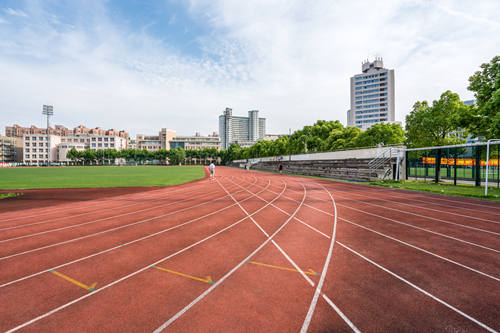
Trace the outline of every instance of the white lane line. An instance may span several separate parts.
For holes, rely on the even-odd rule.
[[[292,260],[284,250],[273,240],[271,240],[272,243],[291,264],[302,276],[313,288],[315,286],[314,282],[306,275],[296,262]],[[351,328],[355,332],[361,332],[357,328],[339,308],[323,293],[320,293],[325,300],[337,313]],[[295,219],[316,231],[327,238],[332,238],[325,234],[303,222],[294,217]],[[252,218],[251,219],[263,233],[269,238],[269,236],[257,222]],[[278,207],[273,204],[273,206],[281,211],[290,217],[290,213],[287,212]],[[333,198],[329,192],[325,187],[320,184],[323,188],[330,196],[331,200],[333,200]],[[311,318],[309,318],[307,326],[309,326],[310,321],[312,317],[313,309],[311,314]],[[241,209],[248,215],[248,214],[244,208],[240,206]],[[256,197],[266,202],[268,202],[259,196]],[[335,228],[334,233],[335,235],[336,225],[336,220],[333,228]],[[335,217],[336,215],[336,206],[335,208]],[[309,309],[311,309],[312,303]],[[335,206],[335,202],[333,201],[333,202]],[[247,191],[251,193],[253,192]],[[305,330],[307,331],[307,327]]]
[[[339,219],[349,223],[355,224],[361,227],[379,234],[381,235],[402,243],[409,246],[442,259],[455,264],[462,267],[475,272],[484,276],[489,277],[496,280],[497,278],[486,273],[480,271],[473,268],[447,258],[431,252],[403,241],[368,228],[347,220],[343,218],[339,218]],[[330,216],[334,216],[332,214],[321,209],[307,204],[303,205]],[[284,198],[295,201],[295,199],[285,196],[283,196]],[[276,193],[271,190],[270,191],[272,193]],[[324,236],[326,235],[320,233]]]
[[[442,198],[443,195],[435,194],[437,193],[423,192],[414,191],[403,189],[399,189],[375,186],[371,185],[359,185],[342,183],[345,185],[349,185],[363,191],[366,190],[361,187],[366,187],[369,191],[376,192],[382,192],[387,193],[392,195],[397,192],[397,197],[403,198],[407,198],[410,200],[417,200],[413,198],[425,195],[433,198],[428,200],[437,200],[449,202],[456,204],[458,200],[461,205],[465,204],[493,209],[494,210],[499,210],[500,208],[495,206],[469,202],[463,197],[457,197],[453,200]],[[456,208],[461,209],[461,206],[447,205],[447,206]],[[419,201],[426,203],[433,203],[432,201],[420,200]],[[483,213],[488,214],[491,212],[481,211]],[[405,194],[408,196],[398,195],[400,194]],[[478,201],[481,201],[481,199],[474,199]],[[493,214],[498,215],[497,213],[492,212]],[[467,199],[472,200],[472,197]],[[472,208],[465,208],[470,210]],[[336,184],[340,184],[337,181]]]
[[[88,297],[95,295],[108,288],[114,285],[138,274],[149,269],[153,266],[160,264],[160,263],[186,251],[226,231],[239,224],[243,221],[249,217],[245,217],[232,224],[203,239],[192,244],[172,254],[154,262],[134,272],[127,275],[104,286],[94,291],[58,307],[48,312],[30,320],[11,329],[5,333],[10,333],[16,331],[42,319],[47,317],[61,310],[85,299]],[[256,214],[268,206],[265,205],[251,215]],[[276,199],[280,196],[278,195]]]
[[[446,261],[450,263],[454,264],[471,271],[492,279],[500,282],[500,278],[493,276],[465,265],[457,262],[448,258],[442,256],[426,250],[411,244],[390,236],[369,228],[348,220],[344,218],[340,217],[339,218],[341,221],[352,224],[356,226],[377,234],[381,236],[385,237],[397,242],[425,253]]]
[[[148,194],[142,193],[126,194],[115,197],[109,200],[94,199],[90,205],[90,208],[99,206],[104,205],[108,203],[119,202],[128,198],[135,199],[139,198],[140,199],[173,193],[186,190],[192,187],[201,186],[205,182],[201,182],[191,185],[186,188],[176,190],[168,191],[168,189],[163,188],[158,190],[148,191]],[[82,207],[76,207],[72,204],[67,204],[73,207],[66,209],[61,209],[61,207],[56,208],[49,211],[46,211],[47,208],[34,208],[35,210],[38,209],[41,211],[32,215],[22,216],[1,220],[0,219],[0,223],[2,223],[16,220],[34,217],[40,217],[40,216],[69,211],[73,210],[89,208],[85,205]],[[89,204],[89,202],[84,202],[80,201],[79,203],[84,204]]]
[[[294,221],[295,220],[311,229],[316,232],[319,233],[328,238],[330,238],[330,236],[329,236],[315,228],[309,224],[296,217],[294,217]],[[270,206],[272,206],[283,213],[289,216],[290,216],[290,213],[287,212],[280,208],[280,207],[273,204]],[[259,196],[256,197],[265,202],[267,202],[266,200]],[[234,184],[243,188],[243,187],[238,184],[233,182]],[[270,192],[275,194],[277,193],[271,190]],[[246,189],[247,192],[252,193],[251,191],[247,190]],[[287,196],[283,196],[283,197],[288,199],[288,197]],[[304,206],[307,206],[307,204],[304,204]],[[261,185],[256,185],[259,186]],[[295,201],[298,202],[300,201]]]
[[[296,209],[292,215],[268,238],[256,249],[248,256],[244,259],[214,284],[189,304],[173,316],[167,321],[155,330],[154,333],[160,332],[171,324],[206,296],[230,276],[238,269],[243,265],[253,256],[263,248],[267,243],[273,239],[275,235],[281,231],[288,223],[301,207],[306,195],[306,191],[304,187],[304,195],[301,203]],[[266,207],[267,205],[263,206]]]
[[[224,207],[215,211],[179,224],[172,227],[167,228],[155,233],[147,235],[142,237],[122,244],[84,257],[56,266],[32,274],[0,285],[0,288],[5,287],[42,274],[50,271],[58,269],[62,267],[68,266],[77,262],[80,262],[91,258],[123,247],[161,234],[178,228],[218,213],[225,210],[235,205]],[[252,195],[242,200],[242,202],[246,201],[253,197]],[[258,194],[268,189],[269,183],[268,186],[264,187]]]
[[[161,215],[146,219],[137,221],[132,223],[109,229],[95,233],[79,237],[64,241],[33,249],[17,253],[2,257],[0,257],[0,261],[8,259],[14,257],[22,255],[61,245],[77,241],[83,239],[99,235],[129,227],[140,224],[159,219],[168,216],[176,214],[180,212],[185,211],[210,203],[223,199],[228,195],[212,200],[204,202],[200,204],[194,206],[188,207],[178,210]],[[227,207],[228,208],[234,206],[234,204]]]
[[[110,216],[76,224],[47,230],[31,234],[19,236],[7,239],[0,240],[0,243],[3,243],[20,239],[28,238],[59,231],[78,227],[95,223],[114,219],[130,215],[153,210],[160,208],[166,207],[188,201],[193,200],[190,196],[189,198],[155,206],[124,213]],[[198,197],[199,198],[203,198],[218,192],[219,191],[215,191]],[[69,219],[73,218],[74,216],[63,217]],[[221,198],[226,197],[222,196]]]
[[[448,211],[444,210],[440,210],[428,207],[417,205],[395,200],[382,199],[379,197],[374,198],[377,200],[393,202],[394,203],[408,206],[415,207],[427,210],[463,217],[499,224],[500,222],[483,218],[478,217],[471,215],[466,215],[458,213]],[[399,196],[395,198],[411,201],[422,202],[428,204],[441,206],[446,207],[451,207],[460,210],[460,209],[467,210],[471,210],[477,213],[478,211],[477,209],[472,209],[464,207],[459,207],[430,202],[425,201],[411,198],[407,198]],[[347,193],[361,196],[365,197],[372,198],[371,196],[350,191],[338,191],[337,189],[336,193]],[[481,213],[491,215],[500,215],[496,213],[490,212],[485,212],[479,211]],[[371,190],[367,192],[372,192]]]
[[[458,223],[453,222],[440,219],[411,212],[381,205],[379,205],[365,201],[358,200],[344,196],[343,198],[357,202],[377,207],[381,207],[381,208],[399,212],[406,214],[415,216],[430,220],[433,220],[439,222],[453,225],[478,231],[492,234],[496,235],[500,235],[500,233],[487,230]],[[495,221],[490,220],[480,219],[489,223],[500,223]],[[393,202],[395,201],[376,198],[373,199],[378,200],[389,202]],[[407,205],[413,207],[420,207],[418,206],[401,203],[397,203]],[[348,193],[352,195],[358,195],[352,193],[340,191],[343,193]],[[469,218],[469,216],[464,215],[462,216]],[[433,210],[439,212],[444,212],[437,210]],[[340,193],[337,190],[336,193]],[[370,196],[364,196],[369,197]]]
[[[450,309],[473,322],[483,328],[489,331],[489,332],[498,333],[497,331],[491,328],[485,324],[465,313],[460,310],[428,292],[409,281],[373,261],[352,249],[340,242],[336,242],[341,246],[372,264],[378,268],[382,270],[403,282],[429,297]]]
[[[91,209],[90,211],[73,215],[63,216],[38,222],[17,225],[4,228],[0,228],[0,231],[4,231],[9,230],[22,228],[31,226],[36,225],[51,223],[59,220],[68,219],[91,214],[95,214],[95,210]],[[126,207],[130,207],[139,205],[144,203],[144,201],[133,203],[128,203],[124,205],[120,206],[113,206],[106,208],[98,208],[100,212],[110,210],[114,210]],[[162,201],[171,196],[168,195],[172,193],[166,193],[167,195],[166,197],[164,192],[163,196],[157,199],[154,199],[155,203]],[[141,198],[148,200],[146,203],[153,202],[146,198]],[[195,191],[189,191],[184,194],[189,194]],[[87,207],[82,207],[78,209],[83,209]],[[90,209],[95,207],[91,206]]]
[[[430,233],[438,235],[442,237],[452,239],[456,241],[464,243],[498,253],[500,253],[500,250],[495,249],[491,248],[475,243],[471,242],[458,238],[444,234],[420,227],[414,225],[399,221],[379,215],[348,206],[341,204],[337,205],[366,214],[381,218],[395,223],[407,226],[424,231]],[[307,204],[305,206],[315,209],[331,216],[331,214],[315,207]],[[295,199],[285,196],[283,197],[291,200],[296,201]]]
[[[330,246],[327,257],[324,264],[323,270],[314,295],[312,300],[307,314],[300,332],[304,333],[307,332],[314,313],[317,302],[327,273],[328,267],[330,263],[335,242],[336,231],[337,221],[337,209],[335,201],[333,197],[330,192],[323,185],[319,184],[329,195],[332,201],[334,208],[334,222],[331,239]],[[344,319],[342,311],[337,313]]]
[[[360,212],[362,213],[377,217],[399,224],[434,234],[463,243],[498,253],[500,253],[500,250],[498,250],[491,248],[475,243],[464,240],[451,236],[437,232],[424,228],[420,227],[407,223],[399,221],[386,217],[376,214],[368,212],[341,204],[338,205],[346,208]]]
[[[42,274],[50,271],[58,269],[62,267],[68,266],[77,262],[80,262],[91,258],[114,250],[119,249],[123,247],[161,234],[175,229],[202,219],[207,217],[218,213],[232,206],[225,207],[215,211],[182,223],[177,225],[143,237],[127,242],[117,246],[113,247],[107,249],[84,257],[56,266],[38,272],[0,285],[0,288],[5,287]],[[265,191],[269,187],[269,183],[267,186],[262,189],[259,193]],[[252,195],[242,200],[242,202],[248,200],[253,197]]]

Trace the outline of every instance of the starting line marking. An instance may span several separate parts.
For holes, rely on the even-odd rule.
[[[70,282],[79,286],[84,289],[88,290],[89,291],[94,291],[96,286],[97,282],[95,282],[89,286],[86,285],[67,276],[54,270],[50,270],[50,272]]]
[[[285,267],[272,265],[267,264],[263,263],[256,262],[247,260],[247,263],[263,266],[277,269],[291,271],[296,272],[300,272],[299,270]],[[318,276],[321,275],[317,273],[311,269],[307,270],[309,271],[301,271],[305,274]]]
[[[195,280],[210,284],[214,284],[215,283],[211,278],[210,276],[206,276],[206,278],[204,279],[186,274],[178,272],[164,268],[159,266],[153,265],[152,268],[153,268],[164,271],[181,276]]]

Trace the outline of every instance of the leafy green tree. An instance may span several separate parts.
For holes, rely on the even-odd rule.
[[[469,84],[468,89],[475,92],[476,105],[471,108],[469,113],[465,113],[462,122],[474,136],[484,136],[488,139],[495,138],[500,138],[500,56],[495,56],[489,63],[485,63],[480,66],[482,70],[477,72],[469,78]]]
[[[426,101],[415,103],[412,111],[406,118],[407,146],[414,147],[437,146],[462,143],[464,140],[452,133],[460,129],[462,115],[467,112],[468,106],[461,102],[458,95],[449,91],[445,91],[441,96],[439,100],[435,100],[430,107]],[[436,184],[440,179],[440,173],[441,149],[437,149],[435,178]]]
[[[403,129],[400,124],[388,123],[375,123],[369,128],[365,131],[361,133],[356,137],[355,142],[355,147],[366,147],[381,145],[402,144],[405,140],[405,134]]]
[[[406,144],[410,147],[415,147],[436,146],[461,143],[463,140],[452,133],[460,129],[461,119],[461,115],[466,112],[468,106],[461,102],[458,95],[449,91],[445,91],[441,96],[439,100],[435,100],[431,106],[425,101],[415,103],[410,114],[406,116]]]

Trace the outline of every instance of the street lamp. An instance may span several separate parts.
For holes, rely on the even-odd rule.
[[[47,116],[47,164],[49,167],[50,163],[50,154],[51,156],[50,147],[50,140],[49,123],[49,119],[53,114],[53,106],[51,105],[43,105],[43,109],[42,114]]]

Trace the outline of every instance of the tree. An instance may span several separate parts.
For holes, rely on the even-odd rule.
[[[430,107],[426,101],[415,103],[412,111],[406,118],[407,145],[411,147],[439,146],[450,144],[457,144],[465,141],[452,133],[460,129],[460,125],[463,114],[467,112],[468,106],[461,102],[458,95],[449,91],[445,91],[441,96],[439,100],[435,100]],[[441,149],[437,149],[435,178],[436,184],[440,179],[440,171]]]
[[[400,124],[388,123],[375,123],[369,128],[365,131],[359,134],[354,141],[356,147],[367,147],[381,145],[402,144],[405,140],[405,134],[403,129]]]
[[[496,138],[500,138],[500,56],[495,56],[489,63],[485,63],[480,66],[482,70],[477,72],[469,78],[469,84],[468,89],[475,92],[476,104],[470,110],[471,112],[465,114],[462,120],[463,124],[467,126],[468,130],[475,136],[485,136],[486,139]]]
[[[460,129],[461,119],[461,115],[466,112],[468,106],[461,102],[458,95],[449,91],[445,91],[441,96],[439,100],[435,100],[431,106],[425,101],[415,103],[410,114],[406,116],[406,144],[410,147],[414,147],[437,146],[451,144],[456,144],[464,141],[453,133]]]

